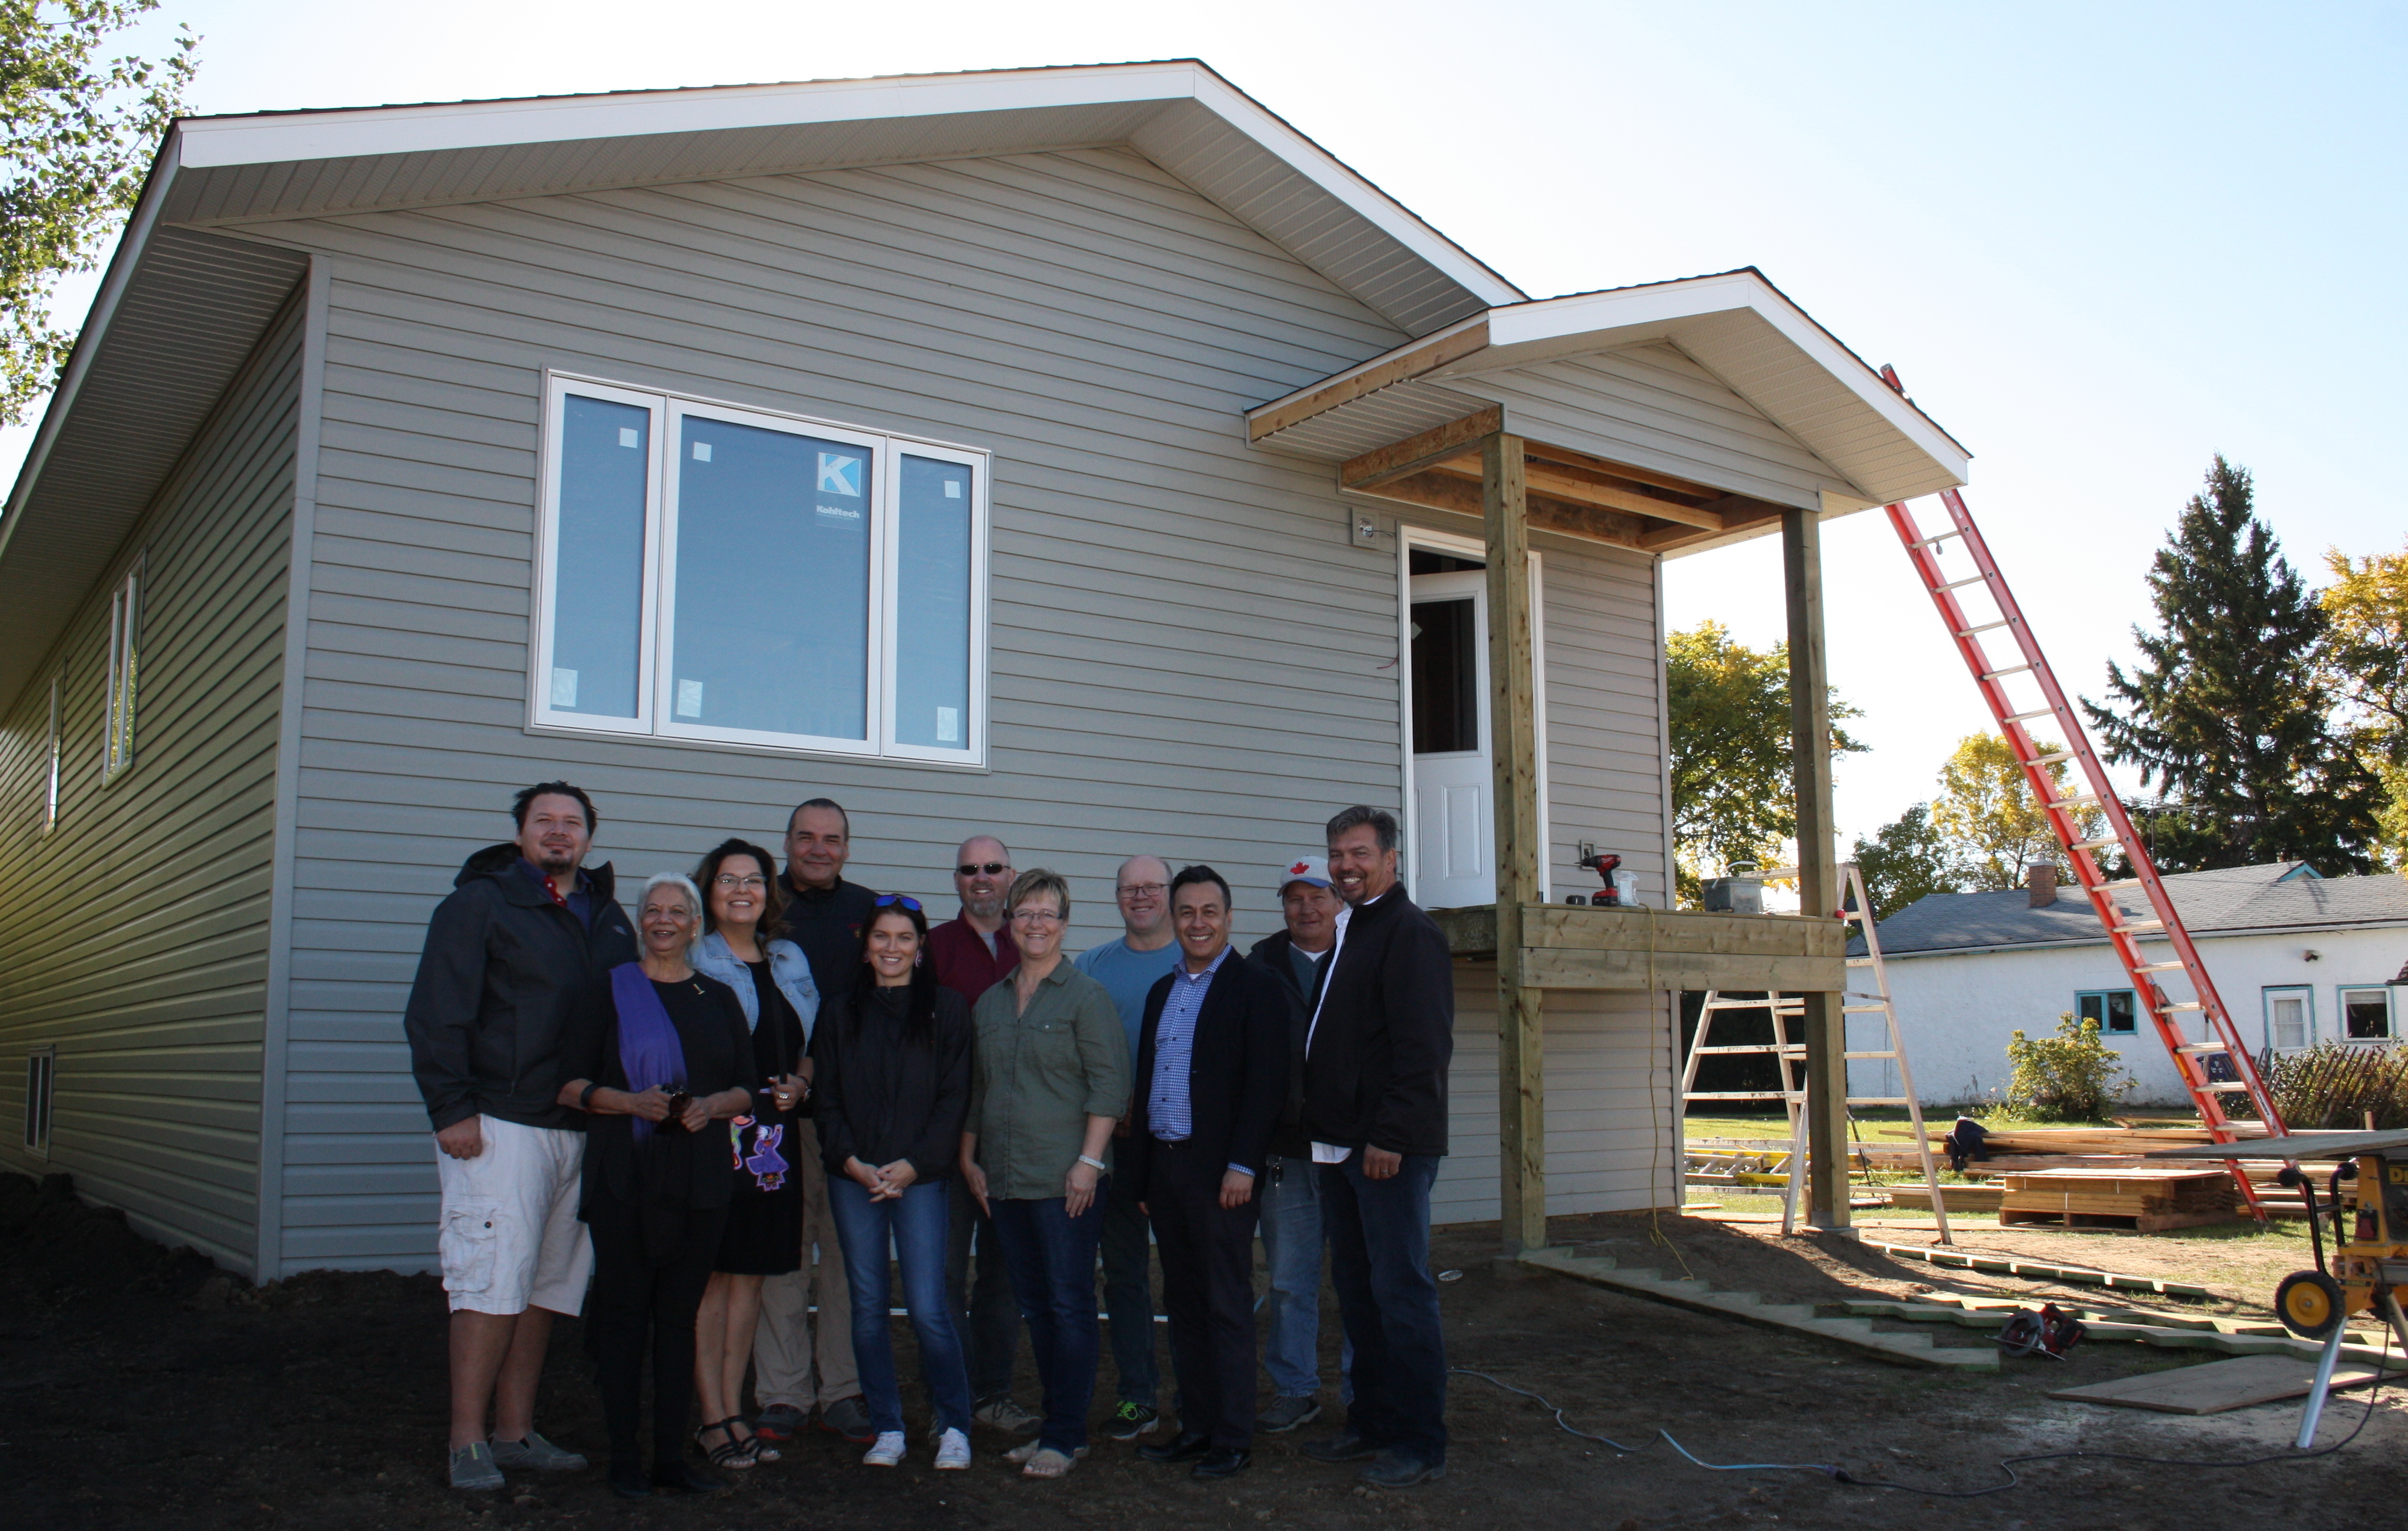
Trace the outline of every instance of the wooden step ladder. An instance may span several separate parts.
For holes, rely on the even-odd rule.
[[[1683,1077],[1683,1100],[1782,1100],[1788,1113],[1791,1140],[1784,1201],[1783,1234],[1794,1233],[1807,1157],[1805,1102],[1806,1045],[1790,1039],[1789,1021],[1803,1016],[1804,1003],[1799,995],[1772,994],[1759,999],[1727,999],[1718,992],[1706,993]],[[1848,1095],[1846,1107],[1903,1106],[1908,1113],[1942,1243],[1953,1244],[1943,1196],[1886,979],[1861,870],[1856,863],[1841,866],[1847,908],[1836,912],[1839,919],[1857,926],[1866,943],[1866,955],[1846,959],[1850,974],[1868,969],[1872,988],[1856,989],[1853,976],[1842,998],[1843,1015],[1878,1014],[1884,1018],[1885,1049],[1844,1052],[1842,1066],[1859,1061],[1892,1063],[1898,1069],[1899,1095]],[[1703,1056],[1769,1055],[1775,1058],[1783,1087],[1776,1091],[1698,1091],[1694,1084]],[[1772,1042],[1711,1046],[1710,1031],[1716,1013],[1757,1009],[1770,1014]],[[1795,868],[1776,868],[1764,874],[1768,879],[1795,874]]]
[[[1887,516],[2061,845],[2144,1009],[2214,1141],[2230,1142],[2239,1137],[2225,1108],[2233,1096],[2246,1096],[2270,1136],[2286,1131],[2248,1051],[2070,699],[2062,690],[1958,491],[1940,494],[1951,528],[1926,537],[1903,503],[1887,506]],[[2003,632],[2017,647],[2017,662],[1997,665],[1986,654],[1981,635]],[[2227,1161],[2247,1207],[2261,1223],[2268,1214],[2257,1191],[2235,1161]],[[1941,549],[1952,539],[1971,557],[1971,576],[1942,567]],[[2134,876],[2111,880],[2096,853],[2112,847],[2122,854]],[[2062,793],[2048,767],[2068,761],[2080,767],[2082,789]],[[2050,719],[2064,743],[2043,751],[2026,724]],[[2155,962],[2139,945],[2143,937],[2163,937],[2174,960]],[[2160,976],[2176,974],[2189,985],[2193,997],[2177,1000],[2158,982]],[[2096,837],[2086,835],[2075,815],[2090,812],[2103,816],[2108,829]],[[2148,909],[2138,917],[2116,903],[2118,894],[2140,893]],[[1994,611],[1967,611],[1958,592],[1985,594]],[[2038,704],[2011,694],[2009,682],[2038,689]],[[1894,390],[1905,392],[1894,369],[1885,366],[1881,374]],[[2230,1078],[2217,1079],[2209,1060],[2220,1054]],[[2180,1022],[2195,1016],[2203,1035],[2187,1036]]]

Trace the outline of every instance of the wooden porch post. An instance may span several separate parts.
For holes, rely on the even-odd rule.
[[[1507,1255],[1546,1245],[1542,993],[1524,984],[1521,967],[1523,907],[1539,901],[1542,827],[1539,824],[1525,446],[1520,436],[1497,432],[1484,438],[1482,451],[1489,628],[1490,721],[1495,829],[1498,1008],[1499,1033],[1500,1188],[1502,1243]]]
[[[1827,916],[1839,907],[1820,556],[1819,522],[1813,510],[1785,510],[1783,521],[1793,751],[1801,913]],[[1807,1050],[1806,1108],[1810,1165],[1807,1222],[1817,1228],[1849,1226],[1846,1165],[1846,1078],[1843,994],[1804,993],[1803,1037]]]

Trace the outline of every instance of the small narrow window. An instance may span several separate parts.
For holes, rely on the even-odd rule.
[[[45,1048],[29,1053],[26,1062],[22,1143],[26,1152],[46,1158],[49,1152],[55,1066],[55,1049]]]
[[[59,819],[62,756],[62,713],[64,684],[63,676],[54,676],[50,688],[48,722],[48,742],[44,766],[44,793],[43,831],[47,832],[55,826]]]
[[[2081,1019],[2097,1022],[2103,1034],[2132,1034],[2135,1030],[2136,1007],[2133,990],[2081,992],[2077,995],[2076,1014]]]
[[[103,766],[104,780],[110,779],[133,766],[135,757],[136,705],[139,675],[139,598],[140,566],[136,564],[111,597],[106,723]]]
[[[2341,989],[2339,996],[2345,1036],[2350,1040],[2387,1040],[2393,1037],[2390,992],[2386,987]]]

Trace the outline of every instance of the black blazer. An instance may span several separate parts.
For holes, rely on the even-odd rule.
[[[1285,1100],[1270,1138],[1268,1152],[1279,1158],[1308,1159],[1311,1145],[1302,1129],[1307,1030],[1312,1006],[1318,1000],[1319,983],[1307,994],[1294,966],[1291,936],[1283,929],[1256,943],[1250,951],[1249,960],[1260,966],[1276,980],[1288,998],[1289,1066]],[[1320,979],[1327,977],[1327,960],[1322,959]]]
[[[1309,1139],[1359,1150],[1367,1145],[1402,1153],[1442,1155],[1447,1152],[1447,1072],[1451,1059],[1455,990],[1452,958],[1445,937],[1398,884],[1376,900],[1353,909],[1333,967],[1327,976],[1307,1054],[1304,1127]]]
[[[1193,1144],[1199,1162],[1211,1165],[1215,1180],[1226,1166],[1236,1164],[1261,1174],[1269,1138],[1287,1090],[1289,996],[1267,969],[1249,961],[1232,948],[1212,979],[1197,1019],[1189,1080]],[[1140,1201],[1146,1197],[1156,1147],[1149,1119],[1158,1029],[1177,973],[1161,978],[1148,993],[1132,1095],[1131,1136],[1116,1144],[1118,1170],[1126,1195]]]

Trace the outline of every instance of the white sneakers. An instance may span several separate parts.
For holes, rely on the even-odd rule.
[[[955,1427],[943,1430],[939,1439],[934,1466],[938,1470],[963,1470],[970,1467],[972,1454],[969,1441],[965,1432]],[[861,1460],[867,1467],[894,1467],[901,1464],[907,1452],[905,1433],[898,1431],[881,1432]]]
[[[961,1429],[950,1428],[943,1431],[939,1438],[934,1465],[938,1470],[959,1470],[968,1468],[971,1461],[971,1448],[967,1435]]]

